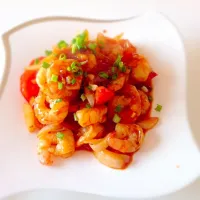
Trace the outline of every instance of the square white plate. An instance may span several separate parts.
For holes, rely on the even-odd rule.
[[[0,79],[1,86],[0,107],[0,131],[2,135],[0,142],[0,197],[21,191],[43,188],[65,189],[82,192],[98,194],[108,196],[140,198],[145,197],[151,197],[166,194],[181,188],[188,184],[198,177],[200,170],[199,152],[192,137],[187,118],[186,105],[186,65],[184,49],[182,42],[176,30],[171,23],[159,14],[154,14],[150,13],[139,17],[130,19],[123,21],[100,21],[81,19],[63,18],[47,18],[33,21],[14,28],[3,35],[3,39],[6,52],[6,64],[3,59],[0,62],[5,66],[3,80]],[[152,67],[159,75],[154,82],[154,103],[153,108],[158,103],[164,106],[161,113],[153,113],[153,116],[160,116],[160,123],[153,130],[148,132],[142,148],[134,157],[132,164],[125,170],[113,170],[102,165],[94,158],[92,154],[84,151],[78,152],[71,158],[64,160],[57,160],[54,166],[48,167],[41,165],[38,161],[36,153],[36,136],[29,134],[25,126],[22,110],[22,105],[24,100],[19,91],[19,78],[24,68],[31,59],[44,54],[44,50],[48,49],[62,39],[67,41],[71,41],[72,37],[84,29],[88,29],[92,38],[99,32],[105,29],[108,31],[107,35],[114,36],[124,31],[124,38],[128,39],[138,48],[139,52],[145,55],[148,59]],[[0,46],[0,55],[4,55],[4,47]]]

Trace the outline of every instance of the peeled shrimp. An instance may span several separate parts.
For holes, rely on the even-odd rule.
[[[85,108],[77,111],[76,114],[76,115],[78,119],[78,123],[83,127],[89,126],[89,125],[98,123],[102,123],[106,121],[106,119],[107,107],[102,105],[103,106],[98,106],[91,108]]]
[[[75,150],[75,144],[74,137],[72,131],[59,125],[48,125],[41,129],[37,136],[39,140],[37,148],[39,159],[40,162],[45,165],[51,165],[53,162],[52,157],[55,156],[66,158],[72,156]],[[60,139],[57,135],[58,130],[62,136]]]
[[[68,113],[69,103],[68,101],[64,100],[60,101],[62,102],[58,102],[52,101],[50,104],[50,108],[47,107],[45,101],[46,103],[46,97],[41,91],[35,99],[34,109],[35,115],[38,120],[41,124],[51,124],[60,123],[64,120]]]
[[[103,164],[109,167],[117,169],[122,169],[126,167],[127,165],[128,164],[129,164],[131,160],[131,156],[117,153],[112,152],[108,150],[102,150],[104,151],[100,151],[94,152],[95,157]]]
[[[88,140],[89,142],[92,138],[93,139],[99,134],[103,132],[104,127],[98,123],[96,124],[90,125],[86,127],[80,128],[79,131],[79,136],[81,133],[81,137],[80,137],[77,142],[77,146],[81,146],[83,144],[88,143]]]
[[[135,124],[122,124],[118,123],[115,128],[115,132],[112,132],[109,136],[108,140],[108,144],[110,147],[123,153],[129,153],[137,151],[140,147],[143,142],[144,136],[144,135],[143,131],[141,127]]]
[[[82,79],[82,75],[75,77],[72,71],[68,71],[67,68],[71,66],[71,64],[76,61],[72,59],[67,59],[65,60],[52,60],[50,66],[46,69],[42,67],[39,70],[36,77],[36,81],[42,92],[44,93],[51,98],[59,98],[69,96],[71,96],[71,90],[79,90],[81,85]],[[57,81],[52,81],[52,77],[57,77]],[[77,66],[77,70],[81,70],[81,68]],[[59,84],[63,85],[61,86],[63,87],[59,88]],[[72,83],[72,79],[76,80]]]
[[[149,75],[152,70],[147,60],[142,56],[140,56],[138,63],[136,67],[132,68],[132,77],[136,80],[140,82],[145,82],[147,79]]]
[[[108,89],[115,91],[117,91],[121,89],[124,85],[126,78],[127,77],[123,74],[119,74],[121,75],[115,80],[111,81],[112,82],[108,85]]]
[[[24,103],[23,108],[24,115],[25,121],[27,127],[30,132],[34,132],[36,129],[37,128],[35,124],[35,119],[34,112],[30,104],[26,103]]]
[[[138,91],[140,96],[141,102],[141,114],[143,114],[147,113],[150,107],[150,103],[147,96],[143,91],[139,90]]]

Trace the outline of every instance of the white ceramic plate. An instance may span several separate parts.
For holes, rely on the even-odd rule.
[[[66,189],[75,191],[98,194],[108,196],[141,198],[161,195],[169,193],[181,188],[188,184],[198,177],[200,168],[199,159],[199,152],[193,140],[187,119],[186,104],[186,66],[184,50],[182,42],[174,27],[165,18],[159,14],[147,14],[140,17],[134,18],[128,20],[111,22],[105,21],[82,20],[66,18],[47,18],[43,20],[36,20],[13,29],[4,34],[3,38],[6,48],[6,55],[5,72],[1,84],[0,114],[1,118],[0,123],[0,131],[2,135],[0,142],[0,156],[1,160],[0,169],[0,197],[21,191],[42,188]],[[153,116],[160,116],[160,123],[153,130],[148,132],[143,146],[139,152],[134,156],[134,160],[130,166],[125,170],[120,171],[111,169],[104,166],[95,159],[92,154],[84,151],[78,152],[71,158],[64,160],[57,160],[53,167],[42,166],[38,161],[36,153],[36,136],[29,134],[25,126],[22,110],[22,105],[24,100],[19,91],[19,78],[24,68],[31,59],[38,56],[43,55],[44,50],[48,49],[62,39],[70,41],[77,32],[86,29],[88,29],[92,37],[104,29],[108,31],[107,35],[112,36],[124,32],[124,38],[128,38],[132,43],[136,45],[140,53],[144,54],[148,59],[152,67],[159,75],[154,82],[154,108],[157,103],[163,105],[163,109],[161,113],[153,113]],[[1,46],[1,56],[4,53]]]

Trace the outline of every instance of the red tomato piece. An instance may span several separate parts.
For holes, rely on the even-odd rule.
[[[39,87],[35,81],[36,77],[37,71],[31,70],[27,70],[21,75],[20,80],[20,90],[22,94],[27,101],[29,101],[31,97],[36,96],[37,96],[39,91]]]
[[[111,99],[113,98],[114,94],[114,92],[102,86],[101,86],[97,88],[95,94],[95,100],[96,104],[103,104],[107,102]]]

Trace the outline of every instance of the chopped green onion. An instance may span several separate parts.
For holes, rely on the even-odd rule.
[[[46,56],[48,56],[52,54],[52,51],[50,50],[46,50],[45,53]]]
[[[148,99],[151,103],[153,100],[152,96],[148,96]]]
[[[75,44],[73,44],[72,47],[72,54],[75,54],[77,49],[77,48]]]
[[[122,108],[122,106],[121,105],[117,105],[115,108],[115,112],[119,112],[117,113],[121,112]]]
[[[43,62],[41,66],[46,69],[47,68],[51,67],[50,66],[50,64],[46,62]]]
[[[72,78],[71,83],[73,86],[76,82],[76,79],[74,78]]]
[[[86,108],[91,108],[90,104],[86,104]]]
[[[62,49],[67,47],[69,45],[63,40],[61,40],[57,45],[59,49]]]
[[[34,61],[35,66],[36,65],[39,64],[39,59],[37,57]]]
[[[67,71],[71,71],[71,67],[69,65],[67,68]]]
[[[62,82],[58,82],[58,89],[61,90],[62,90],[63,86],[63,83]]]
[[[115,123],[119,123],[121,120],[121,119],[118,114],[115,114],[113,118],[113,122]]]
[[[107,79],[109,77],[107,73],[103,72],[99,72],[99,77]]]
[[[119,64],[121,61],[122,56],[118,55],[117,58],[114,63],[114,66],[119,66]]]
[[[60,53],[59,60],[66,60],[66,56],[63,52],[61,55]]]
[[[116,69],[114,66],[111,68],[112,73],[115,73]]]
[[[81,62],[80,61],[80,65],[84,65],[84,64],[88,63],[88,60],[86,60]]]
[[[64,138],[64,134],[61,132],[57,132],[56,137],[60,139],[63,139]]]
[[[72,72],[76,72],[80,69],[76,66],[76,62],[73,62],[71,65],[71,70]]]
[[[156,105],[158,106],[154,109],[158,112],[160,112],[162,110],[162,106],[159,104]]]
[[[58,75],[52,74],[51,79],[51,81],[56,82],[58,81]]]
[[[56,103],[62,102],[62,99],[60,98],[58,99],[56,99],[55,102]]]
[[[112,76],[112,80],[116,80],[118,76],[117,74],[113,74]]]
[[[78,121],[78,117],[77,117],[76,113],[73,114],[74,118],[74,121]]]
[[[97,44],[95,43],[89,43],[88,46],[88,48],[94,52],[95,52],[95,51]]]
[[[122,63],[124,62],[119,62],[119,70],[122,72],[126,72],[126,68],[124,64]]]
[[[92,90],[92,86],[90,85],[89,85],[86,87],[90,90]]]
[[[85,101],[86,99],[85,93],[84,95],[83,93],[80,97],[82,101]]]

